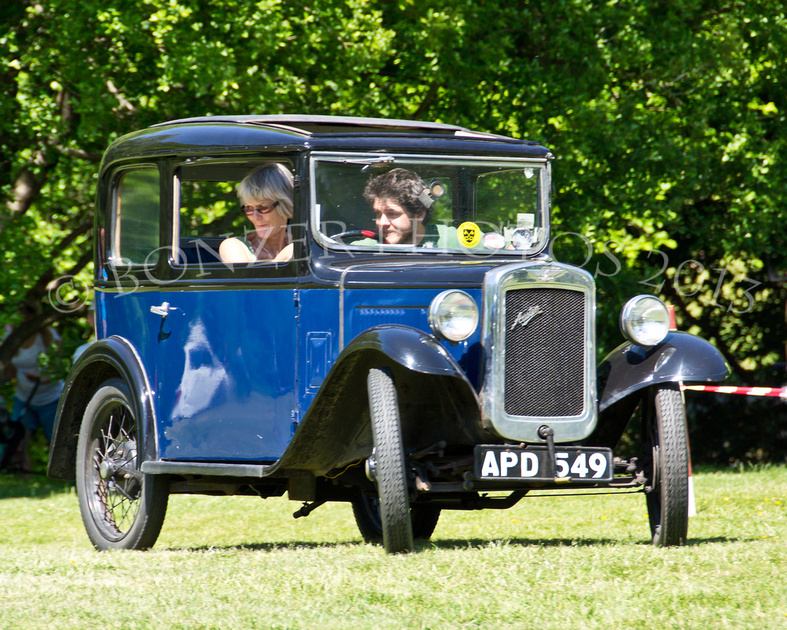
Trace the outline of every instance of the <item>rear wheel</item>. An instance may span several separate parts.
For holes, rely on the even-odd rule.
[[[147,549],[155,543],[164,521],[168,500],[168,487],[165,477],[144,474],[139,470],[137,422],[128,387],[121,379],[109,379],[97,390],[87,407],[83,419],[78,442],[76,478],[79,503],[83,521],[90,540],[98,550],[121,549]]]
[[[649,403],[644,411],[645,425],[645,435],[649,436],[652,456],[646,498],[653,544],[657,546],[672,546],[684,544],[687,538],[689,497],[688,482],[689,452],[684,404],[680,390],[676,384],[656,387],[653,394],[645,399]]]
[[[382,525],[378,498],[360,492],[352,502],[352,507],[357,526],[365,541],[371,543],[379,543],[383,541]],[[415,505],[410,508],[410,516],[412,525],[413,539],[429,540],[434,531],[440,516],[440,509],[426,506]]]
[[[410,516],[408,486],[406,464],[402,440],[398,404],[394,383],[389,370],[382,368],[370,369],[367,382],[369,398],[380,515],[384,547],[389,554],[407,551],[413,549],[413,534]]]

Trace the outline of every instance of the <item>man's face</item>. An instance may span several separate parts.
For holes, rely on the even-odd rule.
[[[375,199],[373,207],[375,214],[375,220],[379,233],[380,241],[389,244],[416,244],[414,233],[417,229],[418,223],[423,220],[423,213],[415,216],[408,214],[404,208],[393,199],[385,197]]]

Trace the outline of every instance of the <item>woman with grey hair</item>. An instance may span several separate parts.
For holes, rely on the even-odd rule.
[[[232,237],[224,240],[219,247],[219,253],[223,262],[230,263],[246,263],[262,260],[274,262],[282,262],[290,260],[293,254],[293,247],[287,225],[293,214],[293,176],[286,167],[278,163],[270,163],[256,169],[242,180],[237,188],[237,194],[241,202],[241,210],[255,228],[246,234],[244,239]]]

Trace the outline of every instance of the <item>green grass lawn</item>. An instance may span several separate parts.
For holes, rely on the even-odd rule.
[[[643,628],[752,629],[787,628],[787,467],[769,467],[745,472],[704,472],[694,475],[698,515],[690,520],[689,544],[681,548],[659,549],[651,547],[643,495],[527,498],[508,511],[444,512],[433,538],[412,554],[389,556],[380,547],[362,544],[347,504],[324,505],[304,520],[291,518],[299,504],[285,500],[230,497],[173,496],[160,540],[150,552],[94,552],[83,530],[74,490],[40,476],[23,479],[0,475],[0,629],[265,628],[484,628],[588,629]]]

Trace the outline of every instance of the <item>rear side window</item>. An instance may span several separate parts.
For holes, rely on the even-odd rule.
[[[114,218],[112,231],[111,252],[112,263],[116,265],[138,265],[155,266],[159,257],[160,214],[159,209],[159,173],[156,167],[142,167],[121,172],[115,182],[113,201]]]

